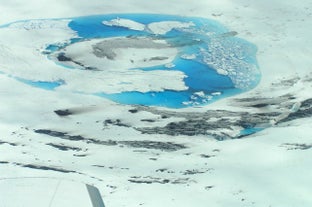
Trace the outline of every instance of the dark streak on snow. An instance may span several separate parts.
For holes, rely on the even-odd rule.
[[[67,170],[67,169],[60,168],[53,166],[38,165],[34,164],[27,164],[15,162],[1,161],[0,160],[0,164],[10,164],[21,167],[26,168],[28,168],[36,170],[53,171],[63,173],[73,173],[81,175],[85,175],[102,182],[103,180],[99,178],[92,176],[88,175],[84,173],[71,170]]]
[[[99,165],[95,164],[97,165],[91,165],[94,167],[102,168],[106,168],[112,170],[128,170],[131,168],[123,167],[111,166],[107,167],[103,165]]]
[[[140,176],[133,176],[128,179],[129,182],[139,184],[186,184],[190,182],[192,181],[188,178],[181,178],[167,179],[155,177],[147,176],[144,177]]]
[[[57,137],[63,139],[74,141],[80,141],[85,140],[87,139],[79,135],[71,136],[73,135],[68,135],[67,133],[63,132],[55,131],[51,130],[39,129],[40,130],[35,130],[36,133],[49,135],[50,136]]]
[[[97,68],[93,67],[86,66],[80,62],[76,61],[71,58],[66,56],[65,53],[61,52],[62,53],[59,53],[57,57],[58,61],[63,62],[72,62],[80,66],[86,70],[98,70]]]
[[[31,164],[14,163],[12,163],[18,166],[20,166],[26,168],[36,169],[41,170],[53,171],[65,173],[78,173],[75,171],[67,170],[60,168],[58,168],[50,166],[37,165]]]
[[[201,154],[200,157],[204,158],[208,158],[215,157],[217,155],[213,155]]]
[[[57,115],[62,116],[67,116],[75,114],[71,111],[72,110],[66,109],[62,110],[56,110],[54,111]]]
[[[148,141],[121,141],[118,143],[125,145],[129,147],[138,148],[153,149],[165,151],[170,152],[179,150],[187,148],[187,147],[181,144],[178,144],[170,142],[166,142]]]
[[[207,168],[209,169],[197,169],[187,170],[183,172],[180,172],[184,175],[193,175],[206,173],[211,171],[215,169],[211,168]]]
[[[117,145],[117,142],[112,140],[108,140],[102,141],[104,140],[99,140],[91,138],[87,138],[80,135],[70,135],[65,132],[54,131],[52,130],[43,129],[39,129],[34,131],[36,132],[34,133],[44,134],[50,136],[59,138],[72,141],[84,141],[88,143],[97,144],[101,145],[112,146]]]
[[[89,155],[87,154],[75,154],[72,156],[79,157],[85,157]]]
[[[141,119],[142,122],[150,122],[151,123],[157,121],[153,119]]]
[[[208,191],[209,190],[215,187],[212,185],[208,186],[206,186],[205,189],[206,190]]]
[[[86,138],[80,135],[70,135],[64,132],[60,132],[51,130],[41,129],[37,129],[39,130],[35,130],[36,133],[43,134],[50,136],[68,140],[73,141],[83,141],[89,143],[101,145],[112,146],[120,145],[121,146],[126,146],[132,148],[138,148],[149,149],[165,151],[170,152],[179,150],[187,148],[188,147],[184,145],[171,142],[162,142],[145,140],[139,141],[118,141],[108,140],[104,141],[91,138]]]
[[[214,170],[213,168],[207,168],[205,169],[189,169],[182,171],[180,171],[180,174],[185,175],[191,175],[202,174],[210,172]],[[177,172],[174,171],[166,168],[160,168],[162,169],[157,169],[156,172],[161,173],[173,174]]]
[[[0,141],[0,145],[5,144],[7,144],[11,146],[18,146],[18,144],[9,142]]]
[[[103,123],[104,126],[112,125],[124,127],[132,127],[128,124],[122,123],[123,122],[119,119],[114,119],[116,120],[110,119],[106,119]]]
[[[128,110],[130,113],[137,113],[139,111],[136,109],[132,109]]]
[[[312,148],[312,144],[308,144],[302,143],[304,144],[294,143],[285,143],[280,146],[288,148],[286,149],[288,150],[307,150]]]
[[[46,145],[51,146],[58,149],[62,151],[66,151],[70,150],[75,151],[80,151],[83,149],[76,147],[66,146],[62,144],[47,143]]]

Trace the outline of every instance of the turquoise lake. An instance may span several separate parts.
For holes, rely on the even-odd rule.
[[[71,18],[68,26],[71,30],[75,31],[78,37],[74,37],[68,42],[53,44],[46,46],[45,55],[50,56],[71,45],[88,40],[97,39],[102,39],[114,37],[144,37],[153,38],[166,41],[172,47],[178,49],[178,54],[171,63],[172,67],[168,68],[168,65],[159,65],[151,67],[129,68],[129,70],[140,70],[148,72],[154,70],[175,70],[183,72],[186,75],[183,81],[187,89],[179,91],[171,90],[166,88],[162,91],[150,91],[146,92],[132,91],[126,91],[118,93],[90,93],[90,95],[94,95],[109,99],[122,104],[133,104],[151,106],[159,106],[171,108],[182,108],[187,107],[202,106],[224,98],[248,91],[255,87],[259,82],[261,77],[256,58],[257,48],[254,44],[238,37],[237,33],[229,30],[216,21],[203,18],[153,14],[112,14],[108,15],[102,15]],[[171,21],[185,23],[191,22],[193,24],[186,28],[173,28],[163,34],[155,34],[148,29],[140,30],[135,30],[124,26],[112,25],[104,25],[102,21],[109,21],[123,18],[145,25],[147,29],[149,24],[158,22]],[[66,83],[66,81],[59,81],[54,83],[42,81],[29,81],[21,78],[22,82],[45,89],[52,90]],[[64,70],[74,70],[79,68],[69,68],[64,64]],[[185,56],[193,56],[193,58],[185,58]],[[58,65],[62,65],[62,62],[57,62]]]

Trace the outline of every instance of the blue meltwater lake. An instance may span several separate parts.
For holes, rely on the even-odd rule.
[[[180,108],[206,105],[215,101],[253,89],[259,83],[261,75],[256,60],[257,47],[253,44],[239,37],[236,31],[230,31],[222,25],[216,21],[203,18],[152,14],[111,14],[109,15],[85,16],[70,19],[68,26],[76,34],[71,40],[47,45],[45,53],[48,57],[54,57],[62,51],[66,51],[66,48],[79,43],[92,40],[108,40],[114,38],[124,39],[135,38],[146,38],[150,40],[158,40],[166,42],[169,48],[176,48],[177,54],[168,62],[153,66],[129,68],[126,70],[138,71],[146,73],[158,71],[178,71],[184,74],[183,82],[185,87],[180,89],[174,90],[165,86],[160,90],[155,90],[151,87],[150,91],[128,90],[112,93],[104,91],[100,92],[96,91],[89,94],[106,98],[122,104],[134,104],[150,106],[159,106],[171,108]],[[76,67],[69,66],[68,62],[78,63],[73,57],[63,57],[62,62],[54,58],[49,58],[65,68],[63,70],[89,70],[91,68]],[[54,84],[48,81],[46,87],[41,80],[39,85],[34,82],[29,83],[33,86],[49,89],[50,84],[52,90],[67,83],[65,81]],[[93,73],[105,73],[105,71],[94,70]],[[114,48],[114,44],[110,44],[110,47]],[[148,82],[141,83],[148,85]],[[165,59],[167,57],[157,57]]]

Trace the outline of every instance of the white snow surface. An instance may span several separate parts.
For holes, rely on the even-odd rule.
[[[145,29],[145,25],[135,21],[127,19],[119,18],[117,19],[113,19],[109,21],[103,21],[103,24],[109,26],[116,26],[125,27],[134,30],[143,31]]]
[[[110,26],[118,26],[128,28],[134,30],[142,31],[146,29],[155,34],[165,34],[175,28],[187,28],[191,26],[195,26],[192,22],[182,23],[184,22],[174,21],[164,21],[147,24],[147,29],[145,25],[135,21],[127,19],[121,18],[116,18],[118,19],[113,19],[109,21],[105,21],[101,22],[105,25]]]
[[[272,127],[243,139],[217,141],[207,136],[178,136],[142,134],[132,128],[103,124],[104,119],[120,119],[124,123],[139,127],[166,125],[170,121],[184,120],[180,117],[164,119],[147,111],[132,114],[128,111],[134,107],[117,104],[105,99],[80,93],[72,93],[68,90],[49,91],[25,85],[11,77],[20,76],[35,80],[48,77],[51,81],[55,80],[61,75],[82,85],[88,85],[94,81],[82,81],[78,70],[67,72],[42,55],[40,49],[44,39],[54,42],[72,37],[72,31],[63,28],[65,22],[39,22],[34,25],[26,25],[20,22],[13,27],[25,27],[19,32],[10,33],[12,28],[0,28],[0,72],[0,125],[0,179],[20,177],[50,177],[73,180],[94,185],[99,188],[107,207],[137,206],[156,207],[160,206],[173,207],[195,206],[200,207],[213,206],[222,207],[235,206],[244,207],[255,206],[310,207],[312,203],[311,193],[312,179],[312,147],[302,150],[295,148],[296,144],[312,145],[312,118],[299,119]],[[249,112],[265,110],[270,111],[270,107],[263,109],[251,109],[244,106],[232,104],[234,98],[246,98],[253,96],[273,98],[291,93],[295,98],[294,102],[300,102],[311,97],[312,33],[311,25],[312,17],[312,3],[308,0],[297,1],[267,0],[258,1],[242,0],[199,0],[195,2],[190,0],[153,1],[135,0],[112,1],[52,0],[11,0],[0,3],[0,24],[29,19],[66,18],[85,15],[119,13],[158,13],[204,17],[217,20],[232,31],[238,31],[238,36],[256,44],[260,48],[257,56],[262,75],[262,80],[258,87],[250,92],[222,100],[204,107],[182,109],[178,112],[203,112],[207,110],[220,109]],[[121,143],[134,140],[168,142],[186,145],[187,148],[171,152],[154,149],[130,148]],[[39,129],[47,129],[104,141],[119,141],[118,145],[102,145],[80,141],[74,141],[33,132]],[[72,116],[58,117],[53,110],[71,108],[80,112]],[[56,170],[42,170],[26,167],[28,165],[52,167]],[[291,85],[276,84],[286,80],[294,80]],[[68,150],[59,150],[52,145],[67,146]],[[13,201],[4,207],[18,206],[18,202]],[[8,187],[0,183],[0,193]],[[145,122],[141,119],[155,119],[154,123]],[[31,28],[43,28],[33,33]],[[3,198],[4,194],[0,194],[0,205]],[[62,168],[71,172],[60,172]],[[54,33],[48,33],[52,26]]]
[[[160,22],[150,23],[147,28],[155,34],[165,34],[170,31],[174,28],[187,28],[195,25],[191,22],[186,23],[175,21],[162,21]]]
[[[0,179],[0,183],[1,187],[0,191],[1,195],[1,206],[40,206],[63,207],[71,206],[82,207],[91,207],[92,205],[90,197],[88,193],[86,185],[83,183],[74,182],[69,180],[64,180],[49,178],[23,178]]]

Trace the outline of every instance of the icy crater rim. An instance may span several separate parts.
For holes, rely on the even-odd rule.
[[[49,80],[63,80],[62,84],[56,88],[75,91],[85,92],[93,95],[98,92],[118,91],[115,100],[126,99],[135,95],[140,98],[151,97],[147,105],[153,104],[151,100],[170,102],[178,100],[180,107],[206,105],[216,100],[227,97],[250,90],[258,84],[259,75],[256,60],[256,53],[252,43],[236,37],[237,32],[231,32],[221,24],[213,20],[203,18],[156,14],[106,14],[102,15],[77,17],[66,19],[52,19],[23,21],[11,24],[11,31],[18,30],[18,34],[28,33],[25,37],[25,46],[36,47],[26,40],[33,34],[42,34],[39,42],[47,46],[43,53],[51,55],[63,52],[73,60],[66,69],[57,66],[58,73],[56,78],[55,72],[45,71],[35,75],[35,79],[43,82]],[[129,36],[137,36],[141,37],[151,35],[166,39],[171,47],[159,42],[148,43],[141,40],[144,44],[156,44],[147,48],[141,48],[137,46],[133,48],[123,47],[113,47],[108,39],[112,37],[123,37],[117,41],[112,41],[114,45],[124,43],[122,39]],[[79,43],[85,40],[91,40],[105,38],[104,42],[86,46]],[[87,48],[88,52],[75,53],[75,47],[82,50]],[[140,60],[128,54],[139,54],[144,54]],[[158,51],[170,51],[168,55],[158,55]],[[206,75],[206,65],[209,71],[214,70],[215,74]],[[210,77],[219,77],[223,78],[221,87],[218,80]],[[27,79],[26,71],[21,71],[22,79]],[[27,68],[27,71],[35,72],[37,68]],[[49,58],[60,66],[66,61],[56,63],[55,59]],[[99,66],[101,61],[105,63],[105,69]],[[33,59],[20,57],[26,62]],[[141,44],[137,42],[125,43],[127,44]],[[67,68],[77,69],[77,65],[79,70],[66,70]],[[110,72],[106,74],[100,73],[96,71]],[[148,54],[154,54],[146,58],[144,57]],[[51,70],[52,66],[44,70]],[[176,48],[179,48],[177,57]],[[73,48],[71,52],[62,50],[69,50]],[[55,37],[55,31],[59,36]],[[60,58],[66,60],[66,56]],[[170,76],[164,80],[164,76]],[[173,79],[179,79],[176,83]],[[167,81],[168,85],[162,85]],[[140,91],[143,94],[135,94]],[[122,80],[117,79],[123,76]],[[105,34],[100,33],[105,30]],[[86,59],[86,54],[90,56]]]

